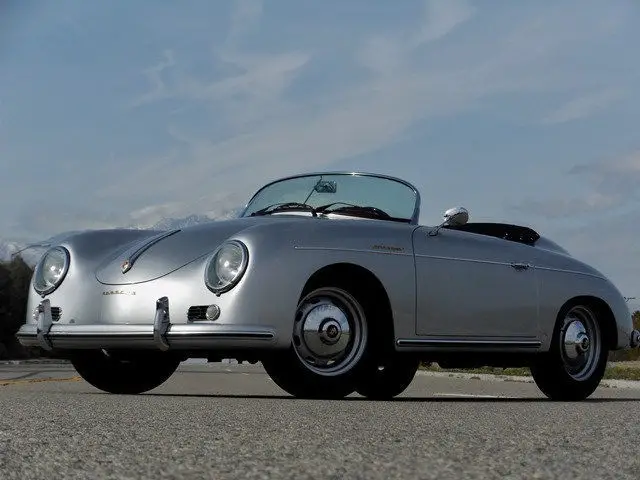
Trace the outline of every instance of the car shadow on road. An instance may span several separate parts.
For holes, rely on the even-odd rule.
[[[373,400],[362,397],[348,397],[336,400],[324,399],[311,399],[297,398],[289,395],[241,394],[213,394],[148,392],[138,395],[129,396],[142,396],[176,398],[225,399],[255,399],[301,401],[325,401],[348,402],[373,402],[406,403],[555,403],[559,404],[576,403],[595,403],[638,402],[640,398],[607,397],[591,398],[577,402],[551,400],[544,397],[485,397],[479,396],[475,397],[465,396],[429,396],[421,397],[411,396],[399,397],[388,400]],[[113,395],[105,392],[82,392],[81,395]]]

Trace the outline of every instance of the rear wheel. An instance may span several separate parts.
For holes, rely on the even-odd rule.
[[[604,375],[608,354],[608,347],[605,343],[598,311],[588,304],[581,303],[571,305],[565,308],[560,316],[554,331],[550,348],[544,355],[541,360],[532,365],[531,370],[534,380],[542,392],[550,399],[569,401],[583,400],[591,395],[599,385]]]
[[[370,356],[371,323],[367,321],[367,309],[364,297],[341,286],[323,286],[308,293],[299,303],[294,320],[292,344],[288,350],[270,356],[262,361],[266,371],[277,385],[293,396],[307,398],[342,398],[354,392],[356,379],[368,363]]]
[[[139,394],[153,389],[164,383],[175,371],[179,367],[180,359],[170,354],[152,352],[148,352],[132,355],[117,354],[103,350],[75,353],[71,358],[71,362],[78,373],[83,379],[93,386],[108,393],[121,394]]]

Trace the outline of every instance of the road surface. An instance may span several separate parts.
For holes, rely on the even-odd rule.
[[[258,366],[184,364],[169,381],[152,392],[138,396],[106,395],[80,380],[68,365],[4,365],[0,365],[0,479],[96,478],[217,478],[251,479],[256,478],[408,479],[487,478],[585,478],[640,479],[640,456],[638,452],[640,388],[600,388],[590,400],[579,403],[548,402],[531,383],[421,374],[398,400],[386,402],[367,401],[356,395],[343,401],[296,400],[283,393]]]

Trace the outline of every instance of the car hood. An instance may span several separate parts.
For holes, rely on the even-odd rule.
[[[271,217],[253,217],[215,221],[182,229],[162,232],[151,235],[117,250],[96,268],[96,278],[100,283],[112,285],[124,285],[145,282],[159,278],[172,272],[203,256],[211,253],[226,239],[244,229],[266,222],[278,222],[291,221],[291,219],[279,218]],[[127,261],[131,263],[130,269],[123,274],[123,266]]]

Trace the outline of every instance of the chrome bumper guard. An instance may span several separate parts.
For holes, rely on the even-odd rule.
[[[53,347],[48,337],[48,335],[53,324],[50,301],[48,298],[39,304],[37,309],[38,315],[36,329],[36,337],[39,344],[42,348],[48,351],[52,351]]]
[[[154,342],[160,350],[167,351],[170,347],[166,337],[170,325],[169,304],[168,297],[162,297],[156,301],[156,311],[154,320],[153,331]]]
[[[153,324],[95,324],[91,325],[75,324],[59,324],[53,321],[49,299],[43,300],[37,308],[38,316],[36,324],[29,323],[22,326],[16,336],[23,346],[38,346],[49,351],[55,349],[132,348],[148,348],[166,351],[170,349],[201,349],[221,347],[223,348],[262,347],[275,340],[275,333],[272,329],[253,325],[236,325],[195,322],[172,324],[170,320],[168,296],[156,300],[156,311]]]

